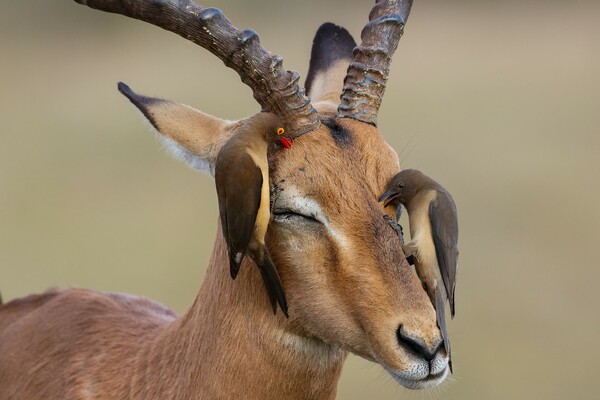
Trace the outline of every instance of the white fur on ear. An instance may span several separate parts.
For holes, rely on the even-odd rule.
[[[207,161],[192,153],[186,149],[182,147],[176,142],[169,138],[159,135],[160,138],[169,153],[176,159],[184,161],[190,166],[194,169],[207,173],[214,177],[214,166]]]
[[[194,169],[204,172],[214,177],[214,162],[213,164],[197,155],[194,154],[180,145],[174,140],[165,136],[159,132],[148,118],[138,108],[138,111],[146,125],[156,138],[160,141],[167,152],[175,159],[184,162]]]

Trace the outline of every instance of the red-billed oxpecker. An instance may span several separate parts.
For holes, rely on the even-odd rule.
[[[451,357],[445,318],[445,301],[449,301],[452,318],[455,313],[455,304],[454,300],[458,253],[458,227],[456,206],[450,194],[439,184],[419,171],[412,169],[406,169],[394,176],[388,185],[387,190],[381,197],[379,201],[384,201],[384,206],[393,205],[399,208],[402,204],[408,212],[411,238],[410,242],[402,246],[407,259],[413,258],[416,271],[422,283],[436,310],[438,325],[442,332],[445,347],[449,357]]]
[[[265,237],[270,219],[270,190],[268,173],[267,152],[268,137],[277,130],[277,120],[273,114],[261,113],[254,117],[238,130],[234,136],[223,146],[218,155],[215,168],[215,179],[223,234],[228,246],[231,278],[235,279],[239,271],[240,265],[246,253],[253,259],[260,271],[272,305],[274,313],[278,303],[286,317],[288,314],[287,305],[283,286],[265,245]]]
[[[235,279],[242,261],[247,251],[259,268],[274,311],[278,303],[287,317],[287,305],[282,283],[265,246],[265,236],[270,218],[270,204],[267,153],[268,138],[275,135],[281,122],[274,114],[263,112],[249,118],[223,146],[218,154],[214,172],[223,233],[228,246],[231,276]],[[127,85],[120,81],[118,88],[144,115],[157,131],[177,134],[183,129],[178,123],[178,119],[199,124],[206,124],[206,120],[197,118],[196,111],[188,107],[181,107],[170,101],[143,96],[136,93]],[[201,164],[195,156],[186,151],[179,150],[179,154],[192,165]],[[170,113],[179,118],[168,119],[156,117]],[[195,128],[201,131],[212,129],[207,125]]]

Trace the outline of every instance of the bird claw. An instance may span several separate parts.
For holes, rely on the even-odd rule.
[[[383,217],[397,234],[399,238],[401,245],[404,245],[405,241],[404,240],[403,229],[401,225],[390,216],[388,215],[384,215]]]
[[[404,246],[405,242],[404,240],[403,229],[401,225],[389,215],[384,215],[384,218],[392,228],[397,234],[400,240],[402,246]],[[415,264],[415,258],[413,254],[411,254],[406,257],[407,262],[408,262],[410,266]]]

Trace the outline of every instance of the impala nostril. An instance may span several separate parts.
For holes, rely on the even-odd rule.
[[[397,338],[400,345],[406,348],[427,361],[432,361],[437,353],[443,345],[443,341],[441,340],[436,343],[431,350],[427,347],[423,340],[415,337],[411,335],[404,331],[402,325],[397,329]]]

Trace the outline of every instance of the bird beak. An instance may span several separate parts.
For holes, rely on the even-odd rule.
[[[384,202],[384,207],[387,207],[389,203],[390,203],[395,200],[398,196],[398,194],[397,192],[387,191],[379,198],[379,202]]]

